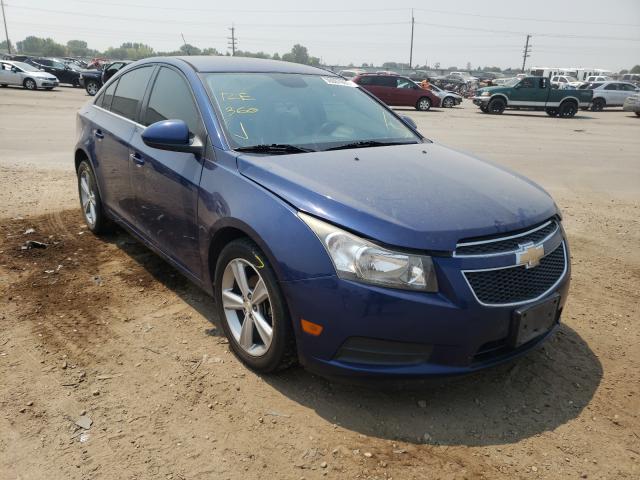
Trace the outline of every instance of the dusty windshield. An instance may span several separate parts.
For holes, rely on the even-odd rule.
[[[292,145],[313,150],[324,150],[338,146],[359,142],[402,143],[416,143],[422,140],[400,120],[358,88],[354,83],[338,77],[327,76],[273,73],[212,73],[203,75],[215,105],[219,111],[229,140],[234,148],[262,145]]]
[[[14,62],[14,65],[20,69],[26,72],[36,72],[40,71],[40,70],[33,66],[22,62]]]

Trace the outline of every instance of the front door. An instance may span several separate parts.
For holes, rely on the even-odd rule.
[[[207,135],[189,85],[180,72],[164,65],[159,70],[153,84],[147,103],[141,115],[141,125],[135,128],[131,144],[131,180],[136,199],[136,224],[142,228],[146,236],[161,249],[195,276],[201,277],[201,264],[199,252],[197,210],[198,191],[204,160],[191,153],[172,152],[153,148],[144,144],[141,137],[144,127],[161,120],[178,119],[185,121],[192,135],[205,143]]]
[[[391,105],[406,106],[415,106],[419,97],[419,93],[420,87],[418,86],[412,81],[404,77],[396,77],[396,88],[394,92],[394,101]],[[429,95],[425,93],[425,97]]]
[[[510,91],[508,104],[511,106],[516,106],[520,105],[525,106],[535,106],[544,107],[546,103],[547,89],[542,87],[543,85],[543,81],[548,81],[547,79],[543,78],[528,77],[523,79],[515,86]]]
[[[6,63],[0,63],[0,84],[17,85],[22,85],[22,78],[20,74],[16,71],[13,70],[18,68],[14,67],[10,64]]]

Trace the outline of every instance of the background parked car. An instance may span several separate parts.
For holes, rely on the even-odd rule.
[[[131,63],[131,61],[115,61],[109,64],[105,64],[102,70],[102,75],[101,79],[103,84],[107,82],[112,76],[127,65]]]
[[[115,61],[117,62],[108,63],[100,68],[82,70],[79,81],[81,86],[85,89],[90,96],[96,95],[102,85],[118,71],[125,66],[132,62],[130,61]]]
[[[583,82],[578,81],[575,77],[564,75],[558,75],[551,78],[551,84],[553,88],[562,88],[560,89],[569,88],[578,88]]]
[[[451,108],[458,105],[462,102],[463,98],[462,96],[454,92],[447,90],[445,90],[437,86],[432,84],[431,87],[431,91],[437,95],[441,100],[441,106],[447,108]]]
[[[635,94],[628,97],[625,101],[623,105],[623,111],[630,111],[635,112],[636,115],[640,116],[640,94]]]
[[[31,65],[22,62],[8,61],[4,60],[0,62],[0,84],[3,88],[9,85],[19,85],[29,90],[33,90],[40,88],[50,90],[59,85],[58,79],[54,76],[48,73],[42,71]]]
[[[26,62],[36,67],[37,68],[53,75],[59,80],[59,83],[69,84],[75,87],[79,87],[80,85],[79,79],[80,75],[79,71],[57,59],[37,57],[28,59]]]
[[[408,78],[396,75],[378,74],[363,74],[354,78],[353,81],[388,105],[399,106],[410,106],[422,111],[427,111],[433,106],[438,107],[441,103],[440,97],[433,92],[424,89]]]
[[[579,89],[588,89],[593,90],[593,99],[591,107],[591,111],[601,111],[606,107],[617,107],[622,106],[628,97],[636,93],[640,92],[640,88],[633,84],[626,82],[609,81],[607,82],[599,82],[582,85]]]

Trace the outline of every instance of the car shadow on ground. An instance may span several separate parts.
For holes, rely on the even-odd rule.
[[[590,402],[603,376],[602,365],[584,340],[571,328],[563,323],[548,342],[517,361],[466,376],[421,381],[354,384],[353,380],[328,380],[312,374],[301,368],[293,368],[277,374],[263,376],[263,380],[280,393],[313,411],[328,422],[342,428],[377,438],[423,444],[481,446],[513,443],[555,429],[577,417]],[[222,329],[215,317],[213,299],[186,279],[158,256],[124,232],[119,231],[105,238],[134,260],[157,280],[191,306],[213,325],[202,333],[213,336],[223,336]]]
[[[494,117],[501,117],[499,116],[507,117],[511,116],[516,117],[525,117],[544,118],[548,117],[553,118],[564,121],[569,120],[581,120],[594,119],[594,117],[578,112],[575,116],[570,118],[550,117],[543,111],[505,111],[501,114],[498,115],[481,112],[478,108],[477,114],[489,116]]]

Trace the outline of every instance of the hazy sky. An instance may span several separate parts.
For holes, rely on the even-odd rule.
[[[102,50],[129,41],[146,43],[158,50],[174,50],[182,44],[181,32],[188,42],[200,47],[214,47],[222,51],[227,51],[228,26],[235,25],[239,48],[245,50],[284,53],[296,42],[307,46],[311,55],[321,57],[326,64],[408,62],[409,56],[411,7],[415,8],[414,64],[439,63],[443,66],[489,65],[520,67],[526,33],[532,34],[532,53],[527,64],[541,66],[583,66],[617,70],[640,64],[640,0],[529,0],[458,0],[451,2],[388,0],[328,0],[311,2],[288,0],[214,2],[209,0],[5,0],[9,35],[14,44],[28,35],[49,36],[62,43],[74,38],[86,40],[90,47]]]

